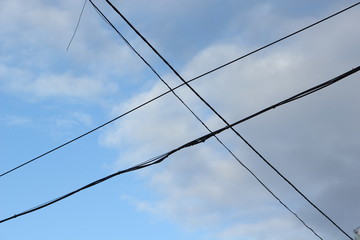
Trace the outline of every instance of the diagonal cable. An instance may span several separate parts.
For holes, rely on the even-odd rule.
[[[72,36],[70,40],[66,49],[66,51],[68,51],[73,40],[75,36],[77,31],[82,17],[87,1],[88,0],[85,0],[81,11],[80,15],[78,19],[77,24],[74,31]]]

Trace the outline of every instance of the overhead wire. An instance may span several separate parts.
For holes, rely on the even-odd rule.
[[[0,178],[33,162],[45,156],[78,140],[114,122],[136,110],[137,110],[166,95],[172,92],[171,90],[175,90],[183,86],[187,83],[190,83],[212,73],[232,64],[244,58],[254,54],[264,49],[282,41],[309,28],[327,20],[356,6],[360,4],[360,1],[327,17],[320,20],[301,29],[290,34],[275,41],[258,48],[235,59],[217,67],[212,69],[189,80],[185,83],[182,83],[175,87],[170,90],[164,92],[135,107],[112,119],[102,124],[97,127],[90,130],[58,146],[53,148],[48,151],[33,158],[23,163],[0,174]]]
[[[54,204],[84,190],[106,181],[114,177],[125,173],[134,171],[154,165],[160,163],[173,154],[179,151],[189,147],[195,146],[206,141],[206,140],[223,132],[231,127],[233,127],[243,122],[251,119],[257,116],[266,112],[274,109],[281,106],[300,99],[311,94],[342,80],[347,77],[359,71],[360,71],[360,66],[348,71],[334,78],[297,94],[284,100],[274,104],[255,113],[249,116],[224,127],[195,139],[184,144],[165,153],[133,166],[124,170],[119,171],[97,180],[90,183],[84,186],[62,196],[22,212],[6,218],[0,220],[0,224],[22,216],[39,210]]]
[[[258,151],[253,145],[240,134],[237,130],[230,126],[230,125],[224,117],[217,112],[211,104],[207,101],[188,83],[185,80],[178,72],[159,52],[138,30],[120,11],[120,10],[113,5],[109,0],[105,0],[108,4],[127,24],[149,47],[169,68],[202,102],[232,130],[243,142],[271,168],[278,175],[287,183],[303,198],[322,215],[329,221],[341,232],[350,239],[352,239],[341,227],[322,210],[314,203],[287,178]]]
[[[76,25],[75,29],[71,38],[66,49],[66,51],[68,51],[73,40],[75,36],[77,31],[82,17],[87,1],[88,0],[85,0],[80,14]]]
[[[360,5],[360,1],[356,3],[339,11],[328,16],[313,23],[302,28],[283,37],[265,45],[250,52],[232,60],[224,64],[210,70],[191,79],[191,81],[201,78],[207,75],[219,70],[236,62],[251,55],[252,55],[269,47],[285,40],[304,31],[313,27],[332,18],[353,8],[359,5]]]

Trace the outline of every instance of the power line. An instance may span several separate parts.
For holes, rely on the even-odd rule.
[[[212,132],[210,129],[200,118],[176,93],[167,83],[157,72],[140,54],[131,44],[120,32],[102,12],[91,0],[89,0],[99,15],[112,27],[134,53],[146,64],[159,79],[163,82],[174,95],[191,113],[211,134]],[[322,238],[310,227],[293,211],[276,195],[271,190],[259,177],[236,156],[225,143],[220,140],[215,134],[214,136],[216,139],[235,159],[238,163],[246,169],[257,181],[284,207],[292,214],[307,228],[317,237],[322,240]]]
[[[270,43],[265,45],[250,52],[237,58],[230,61],[222,65],[212,69],[190,80],[192,81],[205,76],[209,74],[219,70],[240,60],[256,53],[271,46],[283,41],[306,30],[315,26],[336,16],[351,9],[360,4],[360,2],[358,2],[354,4],[335,13],[322,19],[311,24],[298,30],[283,37]]]
[[[119,175],[129,172],[138,170],[159,163],[172,154],[173,153],[169,152],[168,153],[161,155],[160,155],[142,163],[136,165],[127,169],[119,171],[105,177],[92,182],[84,186],[64,195],[32,208],[4,219],[0,220],[0,223],[3,223],[13,219],[39,210],[43,208],[47,207],[67,198],[79,192],[103,182],[112,178]]]
[[[121,118],[129,114],[134,111],[139,109],[164,96],[173,91],[169,90],[164,92],[153,98],[122,114],[106,122],[91,130],[60,145],[19,165],[0,174],[0,178],[37,160],[43,157],[80,139],[100,129]],[[236,62],[257,52],[273,45],[307,29],[320,23],[331,18],[352,8],[360,4],[360,2],[352,5],[327,17],[312,24],[297,31],[275,41],[250,52],[220,66],[208,71],[189,80],[186,83],[190,83],[216,71],[221,69]],[[171,89],[175,90],[185,85],[185,83],[183,83]]]
[[[87,0],[85,0],[80,14],[78,21],[72,36],[70,40],[66,49],[66,51],[68,51],[71,44],[74,38],[80,23],[83,13],[84,10],[87,2]]]
[[[357,67],[334,78],[302,92],[277,103],[270,106],[249,116],[222,128],[219,129],[211,133],[204,135],[166,153],[153,158],[124,170],[122,170],[112,174],[88,184],[76,190],[62,196],[30,209],[14,215],[10,217],[0,220],[0,224],[5,222],[24,215],[37,211],[43,208],[47,207],[67,198],[79,192],[108,180],[116,176],[129,172],[134,171],[157,164],[161,162],[173,154],[185,148],[191,147],[199,144],[204,142],[210,138],[219,134],[228,129],[253,118],[268,111],[269,111],[281,106],[300,99],[335,83],[355,73],[360,70],[360,66]]]
[[[113,9],[130,27],[148,46],[172,71],[204,104],[216,115],[241,139],[247,146],[251,149],[277,174],[286,182],[312,206],[327,219],[339,230],[350,239],[352,239],[347,233],[326,214],[297,188],[290,180],[286,177],[274,166],[248,141],[236,130],[232,127],[230,125],[211,105],[209,102],[208,102],[188,83],[185,80],[175,69],[155,48],[130,22],[109,0],[105,0]]]

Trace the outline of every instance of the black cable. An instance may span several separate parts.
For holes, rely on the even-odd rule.
[[[205,76],[209,74],[219,70],[240,60],[256,53],[271,46],[276,44],[304,31],[319,24],[336,16],[351,9],[360,4],[360,2],[358,2],[354,4],[335,13],[331,15],[313,23],[296,31],[285,36],[281,38],[263,46],[252,51],[246,54],[241,56],[226,63],[213,69],[206,72],[190,80],[192,81]]]
[[[83,15],[83,12],[85,8],[87,1],[88,0],[85,0],[80,14],[78,21],[72,36],[70,40],[66,49],[66,51],[68,51],[71,44],[74,38],[80,23],[82,15]]]
[[[54,148],[42,154],[19,165],[11,169],[0,174],[0,178],[12,172],[33,162],[69,144],[82,138],[91,133],[96,131],[117,120],[127,115],[136,110],[141,108],[154,101],[166,95],[171,92],[170,90],[164,92],[153,98],[124,113],[108,121],[93,129]],[[360,3],[359,2],[351,6],[329,16],[321,20],[306,27],[286,36],[264,46],[250,52],[240,57],[220,66],[213,69],[207,72],[197,76],[193,78],[186,82],[189,83],[194,81],[216,71],[237,61],[244,58],[249,56],[261,50],[281,41],[302,31],[313,26],[331,18],[349,9],[354,7]],[[185,82],[171,89],[175,90],[185,85]]]
[[[169,152],[170,153],[167,153],[151,159],[142,163],[136,165],[127,169],[119,171],[105,177],[92,182],[84,186],[64,195],[32,208],[4,219],[0,220],[0,224],[5,222],[24,215],[37,211],[43,208],[47,207],[67,198],[79,192],[103,182],[112,178],[119,175],[129,172],[138,170],[159,163],[173,153]]]
[[[7,218],[0,220],[0,224],[10,220],[42,209],[71,196],[81,191],[91,187],[124,173],[133,171],[137,170],[154,165],[161,162],[174,153],[188,147],[194,146],[204,142],[208,139],[219,134],[224,131],[230,128],[228,125],[213,132],[198,138],[187,143],[164,154],[158,156],[129,168],[125,170],[122,170],[95,181],[67,194],[25,211]],[[337,82],[355,73],[360,70],[360,66],[351,70],[328,81],[311,88],[293,96],[270,106],[260,111],[238,121],[231,124],[230,126],[233,127],[241,123],[273,109],[299,99],[320,90]]]
[[[266,112],[281,106],[300,99],[304,97],[314,93],[322,89],[340,81],[349,76],[359,71],[360,71],[360,66],[357,67],[352,69],[334,78],[323,83],[317,85],[311,88],[297,94],[291,97],[272,105],[242,119],[233,123],[234,124],[230,124],[230,127],[233,127],[243,122],[247,121],[260,115]],[[213,132],[216,135],[230,128],[227,126]]]
[[[111,7],[130,27],[148,46],[172,71],[204,104],[216,115],[242,140],[245,144],[257,154],[260,158],[286,182],[299,194],[312,206],[318,211],[335,226],[339,230],[350,239],[352,239],[346,232],[327,215],[307,197],[288,179],[278,170],[251,144],[236,130],[232,127],[230,125],[209,103],[188,83],[185,80],[177,71],[155,48],[130,22],[109,0],[105,0]]]
[[[171,88],[167,83],[157,72],[140,54],[131,44],[120,32],[102,12],[91,0],[89,0],[99,15],[112,27],[132,51],[146,64],[159,79],[163,82],[174,95],[192,114],[211,134],[213,132],[209,128],[195,113]],[[307,228],[312,231],[315,236],[322,240],[322,238],[309,226],[293,211],[283,202],[282,202],[280,198],[271,191],[269,187],[265,185],[265,183],[258,178],[255,173],[248,168],[230,149],[230,148],[225,145],[217,136],[214,136],[219,143],[234,157],[236,161],[246,169],[261,185],[291,213]]]

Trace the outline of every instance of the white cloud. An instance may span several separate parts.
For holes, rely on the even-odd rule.
[[[91,127],[93,124],[92,118],[91,115],[90,115],[86,113],[79,112],[75,112],[74,114],[73,112],[73,117],[81,124],[86,126],[87,127]]]
[[[14,93],[27,94],[30,96],[39,98],[56,97],[66,97],[87,98],[89,99],[99,97],[107,93],[112,93],[117,91],[117,87],[115,84],[85,75],[79,76],[69,73],[63,73],[57,74],[53,73],[49,74],[41,74],[37,76],[33,73],[27,70],[23,70],[19,68],[0,65],[0,86],[3,91]]]
[[[89,97],[98,96],[112,90],[111,86],[107,86],[103,83],[95,80],[88,77],[76,77],[69,74],[64,74],[62,75],[44,76],[39,78],[35,82],[30,85],[30,89],[33,89],[34,94],[41,97],[54,96],[64,96]]]
[[[32,120],[30,118],[21,116],[12,115],[8,115],[6,116],[2,116],[1,119],[6,125],[11,126],[26,126],[32,122]]]
[[[223,153],[216,152],[219,148],[215,146],[211,147],[207,146],[202,146],[193,151],[186,153],[169,160],[172,163],[164,170],[153,174],[151,184],[153,188],[158,190],[165,198],[161,201],[155,204],[155,208],[158,214],[169,216],[178,222],[190,227],[213,226],[224,221],[231,222],[231,220],[241,217],[249,217],[255,213],[259,213],[269,211],[266,207],[259,207],[264,200],[264,196],[262,192],[252,192],[253,189],[243,188],[251,182],[237,165]]]
[[[313,237],[308,232],[299,230],[296,224],[295,225],[291,219],[283,219],[276,216],[275,218],[271,218],[264,221],[255,222],[249,223],[243,223],[232,226],[219,234],[218,237],[220,239],[236,239],[240,236],[246,236],[246,239],[261,239],[265,240],[286,239],[302,240],[303,239],[312,239]]]
[[[84,13],[81,24],[69,51],[65,50],[75,26],[81,9],[81,3],[70,1],[63,1],[55,4],[44,1],[20,2],[16,1],[1,1],[0,6],[0,24],[5,27],[0,29],[0,56],[0,90],[21,94],[27,93],[29,97],[72,97],[87,98],[98,97],[104,94],[108,96],[120,91],[124,94],[129,85],[135,84],[144,78],[143,73],[144,65],[139,65],[140,61],[113,31],[110,27],[103,28],[103,21],[95,12],[89,4]]]
[[[348,231],[360,213],[345,206],[357,206],[358,194],[354,193],[358,183],[354,166],[358,166],[358,123],[360,117],[353,105],[360,100],[356,90],[359,85],[351,78],[305,99],[266,114],[239,127],[269,160],[315,202],[328,213]],[[223,239],[246,237],[250,239],[317,239],[272,198],[222,150],[211,141],[173,156],[158,170],[149,170],[142,176],[150,182],[149,187],[159,193],[159,201],[148,202],[138,199],[139,208],[164,216],[183,225],[195,228],[204,227]],[[360,35],[354,24],[358,18],[355,11],[323,25],[281,45],[258,54],[193,83],[194,88],[230,121],[237,120],[273,103],[337,75],[358,65],[358,44]],[[119,147],[121,153],[120,166],[125,159],[142,160],[193,138],[205,132],[176,101],[168,96],[129,116],[103,136],[103,143]],[[330,239],[337,239],[342,236],[338,233],[304,201],[300,198],[243,145],[228,132],[221,136],[229,146],[287,203],[314,227],[316,231]],[[246,50],[234,43],[210,45],[197,55],[182,71],[189,78]],[[195,109],[201,109],[202,105],[186,90],[180,90],[179,94]],[[202,109],[199,114],[214,127],[223,125],[206,110]],[[139,96],[139,102],[146,96],[151,96],[161,87],[157,86]],[[132,105],[134,100],[121,104],[121,110]],[[354,194],[351,198],[342,190],[345,186]]]
[[[55,124],[58,129],[64,130],[68,130],[72,128],[81,126],[84,127],[90,127],[92,124],[92,120],[90,115],[85,113],[79,112],[75,112],[66,117],[60,118],[55,119]]]

